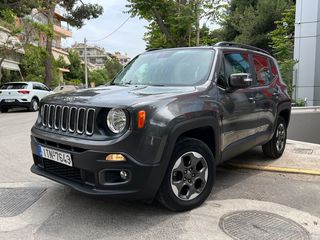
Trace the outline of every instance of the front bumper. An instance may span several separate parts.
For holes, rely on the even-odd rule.
[[[33,155],[34,163],[31,168],[31,172],[68,186],[76,190],[86,194],[104,196],[127,199],[144,199],[149,200],[154,198],[162,179],[162,166],[158,163],[151,163],[145,164],[135,159],[129,154],[124,151],[119,151],[117,143],[109,146],[99,147],[90,147],[90,141],[87,139],[88,145],[80,145],[76,143],[76,139],[71,143],[67,145],[64,138],[58,138],[54,141],[49,137],[39,135],[39,132],[33,129],[33,133],[31,137],[31,146]],[[73,167],[71,167],[45,159],[39,156],[38,149],[39,144],[40,145],[72,154]],[[111,172],[118,172],[125,169],[129,174],[128,180],[120,182],[109,182],[106,176]],[[114,153],[113,149],[118,150],[115,152],[124,154],[127,160],[122,162],[113,162],[104,160],[109,153]],[[136,149],[136,151],[143,151],[143,149]],[[145,157],[155,157],[151,155]],[[54,133],[49,135],[53,137]]]

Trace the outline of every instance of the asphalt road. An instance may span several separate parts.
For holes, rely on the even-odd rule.
[[[46,190],[40,199],[29,208],[21,214],[13,217],[0,217],[0,239],[126,239],[230,239],[219,227],[219,218],[233,211],[249,210],[266,211],[283,216],[296,222],[305,228],[313,239],[320,239],[320,177],[244,170],[232,170],[219,166],[216,182],[216,186],[208,200],[202,207],[186,213],[171,213],[156,203],[149,205],[139,202],[122,201],[89,197],[78,193],[68,188],[32,174],[29,169],[32,163],[30,148],[30,129],[36,118],[37,114],[22,111],[0,114],[0,189],[31,188],[42,188]]]

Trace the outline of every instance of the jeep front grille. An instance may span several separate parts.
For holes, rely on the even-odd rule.
[[[92,135],[94,131],[95,115],[95,109],[91,108],[76,107],[72,106],[71,107],[67,106],[53,105],[46,104],[41,107],[40,113],[42,125],[47,128],[56,130],[60,130],[64,132],[67,132],[81,134]]]

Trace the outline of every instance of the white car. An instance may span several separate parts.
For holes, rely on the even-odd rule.
[[[9,109],[19,107],[24,107],[31,111],[37,111],[39,108],[39,103],[41,99],[49,95],[54,93],[45,85],[41,83],[37,82],[9,82],[11,83],[6,83],[0,87],[0,108],[1,112],[8,112]]]

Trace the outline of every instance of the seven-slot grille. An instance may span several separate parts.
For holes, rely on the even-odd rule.
[[[60,130],[66,132],[81,134],[92,135],[94,131],[95,113],[95,109],[91,108],[87,108],[70,106],[65,106],[44,104],[41,108],[40,114],[41,116],[41,122],[43,126],[51,129]]]

